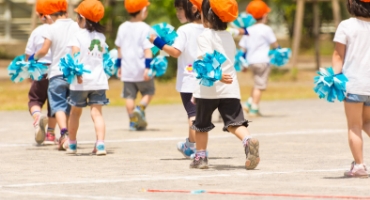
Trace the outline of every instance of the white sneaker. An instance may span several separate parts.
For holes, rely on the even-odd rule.
[[[48,117],[44,115],[40,114],[39,118],[34,122],[35,134],[35,139],[36,143],[40,145],[41,144],[44,142],[46,134],[45,129],[48,123]]]

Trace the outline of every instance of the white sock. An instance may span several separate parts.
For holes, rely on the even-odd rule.
[[[251,97],[249,97],[247,102],[249,103],[247,104],[252,104],[253,102],[253,98]]]
[[[252,103],[251,106],[252,109],[254,110],[258,110],[259,108],[258,104],[256,104]]]

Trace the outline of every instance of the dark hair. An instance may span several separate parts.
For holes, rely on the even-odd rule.
[[[200,12],[197,10],[194,14],[193,11],[193,4],[188,0],[175,0],[174,4],[176,8],[180,8],[184,9],[185,13],[185,16],[189,22],[193,22],[197,20],[200,20],[201,18]]]
[[[347,0],[347,9],[350,14],[357,17],[361,17],[370,18],[370,3],[366,2],[363,2],[359,0],[352,0]],[[350,1],[352,2],[350,3],[349,1]]]
[[[130,13],[128,14],[132,17],[135,17],[141,13],[141,11],[137,11],[139,12]]]
[[[203,0],[202,7],[202,11],[204,19],[205,20],[209,22],[211,26],[210,28],[216,30],[226,30],[227,28],[227,23],[222,21],[214,12],[211,8],[210,4],[210,0]]]
[[[85,28],[90,32],[91,32],[95,31],[100,33],[104,33],[105,29],[104,25],[103,27],[99,22],[93,22],[87,19],[85,19]],[[81,15],[78,14],[78,19],[81,21],[83,19]]]
[[[59,17],[64,16],[68,13],[65,11],[59,11],[50,15],[52,16]]]

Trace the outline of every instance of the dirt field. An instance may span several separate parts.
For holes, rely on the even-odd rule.
[[[296,101],[273,101],[262,104],[262,111],[266,117],[251,119],[250,130],[254,137],[260,140],[260,150],[261,162],[257,169],[249,171],[244,169],[245,156],[241,142],[232,135],[221,131],[223,124],[215,122],[216,127],[211,133],[209,143],[210,169],[206,170],[189,169],[189,161],[176,151],[176,142],[184,140],[187,133],[185,112],[181,105],[153,106],[148,108],[147,114],[149,123],[149,130],[144,132],[129,132],[127,116],[123,107],[106,107],[105,114],[107,125],[107,134],[106,143],[109,154],[104,157],[97,157],[90,154],[94,143],[94,131],[88,110],[85,110],[78,136],[78,156],[67,156],[65,152],[57,151],[55,146],[34,146],[32,122],[26,111],[0,112],[0,170],[0,199],[130,199],[297,199],[307,199],[330,198],[337,199],[362,197],[362,199],[370,199],[370,179],[345,179],[342,173],[349,168],[352,158],[348,145],[346,134],[346,123],[342,103],[331,104],[318,100],[298,100]],[[369,137],[365,136],[365,162],[370,160]],[[202,192],[198,190],[204,190],[204,194],[191,194],[190,191]],[[158,189],[160,193],[153,191]]]

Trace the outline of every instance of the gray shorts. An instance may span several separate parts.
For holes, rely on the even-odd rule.
[[[267,87],[268,80],[271,69],[270,64],[266,63],[262,63],[260,64],[253,64],[249,65],[249,70],[250,68],[253,73],[254,79],[254,88],[262,90],[265,90]]]
[[[142,96],[148,95],[152,95],[151,96],[155,94],[155,90],[154,81],[152,78],[150,81],[136,82],[124,82],[123,92],[122,97],[126,99],[136,99],[137,97],[137,93],[140,92]]]
[[[84,91],[72,91],[71,89],[70,94],[70,95],[67,100],[69,104],[69,105],[77,107],[84,107],[94,105],[108,105],[109,103],[109,99],[106,98],[106,91],[104,90]]]

